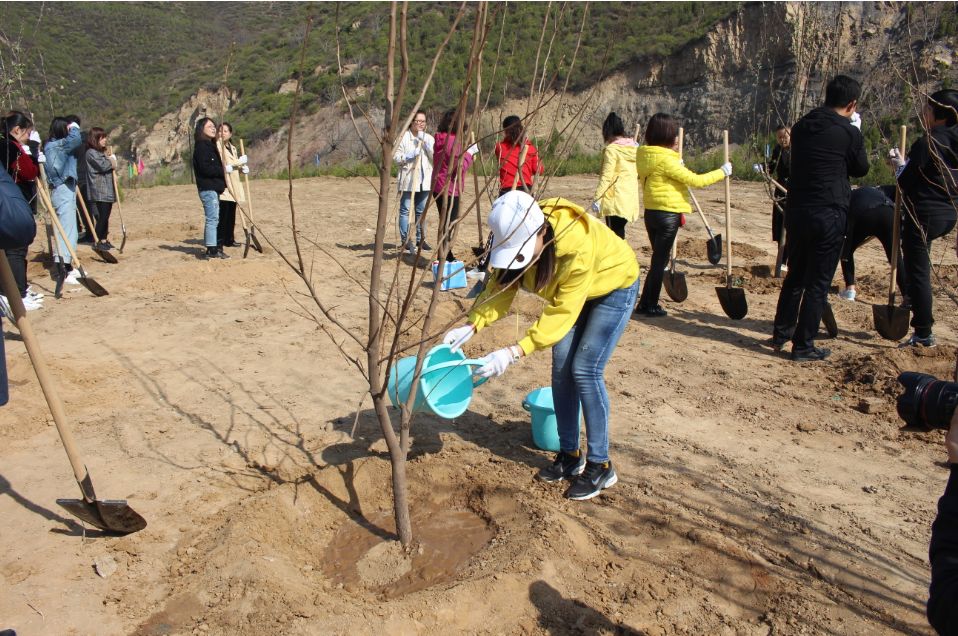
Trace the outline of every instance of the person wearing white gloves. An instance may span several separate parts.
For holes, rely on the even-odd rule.
[[[432,135],[425,132],[426,122],[426,113],[421,110],[416,112],[408,130],[404,131],[393,153],[393,161],[398,165],[397,187],[400,198],[399,219],[400,244],[405,251],[412,254],[417,253],[417,246],[425,253],[431,252],[432,248],[424,239],[425,235],[424,221],[422,215],[429,197],[433,172],[433,156],[435,141]],[[415,241],[409,240],[409,214],[411,201],[415,208]]]
[[[217,244],[218,248],[227,247],[238,247],[243,244],[235,242],[235,223],[237,203],[245,203],[245,195],[243,185],[239,174],[249,174],[247,155],[240,155],[234,144],[230,142],[233,132],[233,128],[230,123],[224,122],[220,125],[217,146],[227,174],[228,186],[219,196],[219,218],[217,226]]]
[[[76,189],[78,180],[76,151],[84,144],[79,125],[63,117],[55,117],[51,124],[48,139],[44,147],[46,176],[51,190],[51,200],[70,247],[75,251],[78,237],[77,226]],[[77,276],[72,267],[72,258],[63,238],[57,232],[58,254],[54,257],[63,262],[68,273],[64,281],[68,284],[80,284]]]
[[[603,371],[630,318],[639,287],[639,267],[633,250],[608,227],[576,204],[559,197],[537,203],[529,194],[516,190],[497,198],[487,221],[494,238],[489,257],[490,281],[469,314],[467,324],[449,331],[443,341],[457,351],[477,332],[507,314],[519,287],[536,294],[548,302],[542,313],[519,342],[485,356],[475,374],[485,377],[499,377],[514,363],[540,349],[552,348],[552,388],[561,449],[551,465],[539,470],[537,477],[545,483],[573,479],[564,496],[576,500],[590,499],[618,481],[609,457],[608,427],[610,404]],[[587,454],[580,452],[579,405],[585,418]]]

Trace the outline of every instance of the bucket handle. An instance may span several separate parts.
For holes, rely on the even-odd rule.
[[[531,412],[531,406],[527,400],[525,399],[524,398],[521,404],[522,408],[528,412]]]
[[[439,370],[461,366],[470,366],[477,367],[484,366],[485,362],[474,359],[467,359],[465,360],[457,360],[449,361],[432,365],[427,369],[423,369],[422,374],[434,372]],[[479,378],[478,381],[473,381],[473,387],[477,387],[486,382],[490,378]]]

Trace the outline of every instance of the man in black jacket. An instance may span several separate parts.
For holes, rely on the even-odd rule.
[[[825,105],[809,112],[792,129],[792,159],[786,219],[789,270],[782,287],[775,316],[772,345],[779,350],[789,338],[793,343],[791,359],[795,361],[823,360],[831,353],[828,349],[814,347],[814,339],[827,303],[827,293],[838,264],[845,233],[850,194],[849,176],[858,177],[866,175],[869,167],[860,128],[860,118],[856,112],[861,91],[860,83],[846,76],[838,75],[827,85]]]
[[[0,169],[0,249],[14,248],[32,242],[36,232],[36,226],[31,209],[20,189],[6,171]],[[2,317],[0,317],[0,407],[8,402],[8,388],[2,327]]]
[[[927,611],[928,620],[938,633],[944,636],[953,636],[958,634],[958,410],[952,417],[950,428],[945,439],[950,465],[950,475],[945,491],[938,504],[938,514],[933,524],[929,554],[931,566],[931,581]]]
[[[895,186],[866,186],[857,188],[851,194],[846,234],[841,259],[841,267],[846,288],[839,295],[846,300],[854,301],[857,297],[854,252],[872,238],[877,238],[881,244],[890,263],[893,244],[893,234]],[[897,285],[906,298],[905,270],[901,253],[899,250],[896,272]]]

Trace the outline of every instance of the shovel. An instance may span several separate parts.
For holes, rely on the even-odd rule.
[[[93,251],[105,261],[112,264],[117,264],[118,260],[110,251],[106,250],[98,249],[98,245],[100,240],[95,229],[95,225],[89,212],[83,197],[78,188],[76,189],[76,196],[86,221],[95,241],[93,248],[92,246]]]
[[[688,297],[688,291],[686,280],[685,273],[675,271],[675,261],[677,253],[677,245],[678,235],[677,233],[672,245],[669,270],[663,278],[663,284],[667,294],[673,301],[681,303]],[[684,141],[684,129],[679,127],[679,155],[682,156]]]
[[[722,238],[721,234],[714,234],[694,193],[689,188],[690,199],[699,215],[705,226],[709,237],[706,244],[707,250],[707,259],[711,264],[716,265],[721,262],[722,254]]]
[[[69,252],[80,274],[79,278],[79,282],[93,294],[99,297],[107,295],[109,292],[93,279],[87,275],[81,263],[69,241],[63,228],[60,223],[55,210],[47,192],[45,190],[45,186],[41,185],[37,188],[40,194],[41,200],[46,207],[56,233],[57,233]],[[46,182],[45,175],[42,180]]]
[[[895,341],[901,340],[908,333],[910,313],[908,309],[895,306],[896,273],[900,244],[900,227],[901,219],[900,210],[902,197],[900,188],[896,188],[893,225],[892,250],[890,261],[891,268],[889,282],[888,305],[872,305],[875,328],[883,338]],[[900,135],[900,142],[899,151],[903,156],[905,152],[907,128],[902,125]]]
[[[244,258],[250,244],[258,253],[263,253],[263,249],[258,239],[255,234],[255,223],[253,219],[253,209],[250,189],[248,175],[243,172],[242,177],[243,184],[246,192],[246,200],[248,208],[249,218],[249,235],[246,248],[244,250]],[[240,148],[241,156],[245,154],[244,142],[240,138]],[[246,223],[244,219],[244,232]],[[243,212],[241,208],[241,216]]]
[[[122,255],[127,239],[127,233],[123,219],[121,209],[122,208],[120,200],[120,190],[115,170],[112,174],[115,189],[116,199],[116,209],[119,217],[122,236],[121,243],[118,249]]]
[[[97,500],[89,473],[81,460],[67,421],[63,404],[55,388],[29,322],[8,262],[4,252],[0,249],[0,288],[7,297],[17,325],[46,399],[81,492],[83,499],[58,499],[56,503],[78,518],[102,530],[120,534],[127,534],[141,530],[147,525],[145,520],[137,513],[131,509],[125,500]]]
[[[727,316],[735,320],[742,319],[747,315],[748,307],[744,290],[733,286],[732,265],[731,215],[730,194],[730,177],[725,176],[725,206],[726,228],[728,247],[726,285],[716,287],[716,292],[721,305]],[[729,162],[728,130],[723,130],[724,162]]]

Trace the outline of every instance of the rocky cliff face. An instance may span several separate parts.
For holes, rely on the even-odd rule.
[[[720,142],[722,129],[728,129],[734,143],[769,132],[779,123],[790,123],[821,101],[824,84],[839,71],[860,79],[863,84],[862,112],[866,122],[901,111],[910,83],[935,88],[953,79],[951,44],[945,39],[935,39],[941,15],[955,9],[944,3],[862,2],[856,3],[753,2],[743,5],[739,11],[714,26],[708,34],[671,56],[639,58],[628,68],[607,77],[585,92],[560,97],[545,95],[537,108],[526,99],[512,100],[483,114],[479,130],[493,136],[504,115],[533,113],[530,128],[541,143],[557,130],[570,147],[593,153],[602,147],[601,123],[609,111],[617,111],[631,129],[642,127],[651,115],[660,111],[677,115],[685,126],[689,146],[708,147]],[[302,119],[295,130],[295,164],[331,163],[364,157],[365,150],[341,104],[334,104]],[[201,91],[179,110],[164,117],[151,130],[135,134],[135,147],[148,165],[165,164],[176,166],[189,144],[190,126],[204,103],[211,114],[225,112],[236,97],[222,89],[215,93]],[[259,171],[274,172],[285,167],[287,130],[283,129],[249,150]],[[371,147],[376,143],[370,127],[360,118],[360,131]],[[382,112],[370,113],[374,122],[381,121]]]

